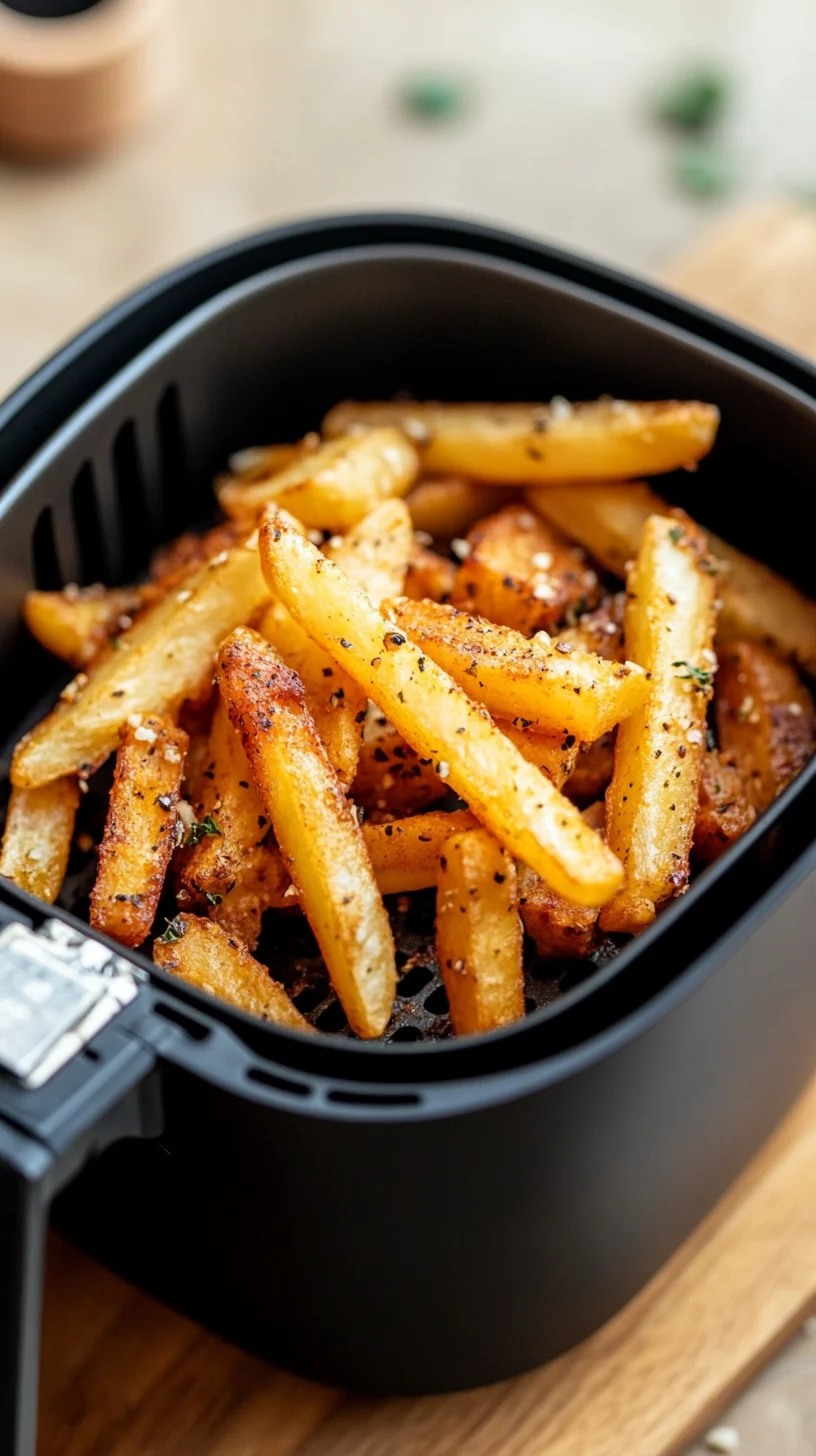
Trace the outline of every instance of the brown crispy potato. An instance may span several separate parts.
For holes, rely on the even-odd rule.
[[[457,572],[453,562],[419,543],[415,542],[404,581],[404,594],[414,600],[427,599],[444,602],[449,600],[453,587]],[[398,595],[401,593],[390,593],[387,595]]]
[[[48,904],[53,904],[58,896],[66,873],[79,797],[77,782],[74,777],[66,777],[36,789],[12,789],[8,807],[0,857],[0,876],[11,881],[19,888]]]
[[[341,663],[418,753],[433,759],[435,768],[511,853],[540,872],[556,889],[582,903],[603,903],[621,882],[621,866],[583,822],[575,809],[555,789],[436,664],[394,625],[381,617],[362,591],[308,542],[298,536],[270,511],[263,521],[261,536],[262,558],[270,587],[314,638]]]
[[[756,817],[756,809],[748,802],[741,777],[735,766],[716,749],[710,749],[703,755],[698,807],[694,830],[693,851],[695,858],[708,864],[715,859],[750,827]]]
[[[651,673],[649,701],[617,728],[613,779],[606,796],[608,843],[625,864],[626,886],[602,911],[600,922],[605,931],[635,933],[654,918],[658,906],[687,887],[705,736],[706,714],[716,660],[712,649],[715,621],[715,578],[710,574],[705,537],[691,525],[683,529],[672,517],[650,517],[645,526],[638,556],[627,580],[626,649]]]
[[[723,644],[718,651],[719,667],[715,705],[719,743],[725,757],[734,764],[743,782],[748,800],[760,813],[803,768],[815,750],[813,699],[792,667],[773,651],[757,643],[736,641]]]
[[[524,504],[513,504],[473,525],[466,540],[467,554],[458,572],[451,595],[452,604],[527,635],[556,626],[571,611],[585,611],[595,605],[601,592],[597,575],[586,563],[582,552]]]
[[[476,701],[482,703],[494,716],[548,733],[564,731],[583,741],[595,740],[643,703],[649,688],[643,670],[633,663],[611,663],[573,649],[567,644],[551,643],[549,638],[528,640],[510,628],[501,627],[448,606],[429,602],[416,603],[404,598],[384,604],[383,609],[427,656],[446,672]]]
[[[569,733],[547,734],[535,731],[531,728],[522,726],[518,719],[515,723],[496,718],[496,725],[515,745],[526,760],[540,769],[559,790],[567,781],[575,768],[579,749],[579,745],[574,735]]]
[[[167,719],[147,716],[124,727],[117,756],[107,818],[99,852],[97,876],[91,898],[90,925],[131,948],[144,942],[152,927],[169,862],[176,843],[177,806],[188,742],[187,735]]]
[[[157,594],[165,594],[184,585],[195,571],[221,553],[241,543],[248,533],[247,524],[228,521],[220,523],[204,533],[186,532],[155,552],[150,562],[150,584],[153,594],[150,600],[155,600]]]
[[[395,952],[389,922],[354,812],[345,798],[305,704],[305,691],[299,678],[281,662],[273,648],[256,633],[239,627],[219,651],[219,684],[250,762],[258,790],[272,824],[285,863],[316,938],[335,989],[353,1029],[362,1037],[379,1036],[390,1018],[396,984]]]
[[[615,738],[614,731],[604,735],[593,743],[581,744],[574,767],[564,786],[564,794],[579,806],[590,804],[604,794],[611,781],[614,765],[614,746]]]
[[[786,656],[793,658],[811,675],[816,675],[816,604],[770,568],[748,556],[706,530],[709,551],[727,568],[718,580],[718,594],[722,601],[718,624],[719,639],[749,639],[772,644]],[[646,519],[652,514],[675,514],[681,522],[684,518],[643,483],[559,487],[529,493],[530,502],[541,514],[578,541],[606,568],[623,577],[627,562],[636,554]]]
[[[525,932],[532,938],[540,958],[584,958],[591,953],[595,941],[598,911],[571,903],[555,893],[537,876],[523,867],[519,872],[519,909]]]
[[[575,480],[614,480],[662,473],[689,465],[706,455],[714,443],[720,415],[715,406],[694,401],[639,402],[606,400],[571,405],[559,399],[547,404],[440,404],[399,401],[388,403],[343,402],[330,411],[323,423],[324,433],[331,438],[355,428],[399,427],[409,434],[420,450],[423,468],[432,472],[462,474],[477,480],[534,484]]]
[[[188,914],[181,914],[171,923],[172,941],[160,938],[153,943],[153,959],[158,966],[200,990],[207,992],[247,1013],[290,1029],[308,1032],[313,1030],[292,1002],[284,989],[251,955],[245,946],[211,921]]]
[[[488,1032],[524,1017],[524,998],[522,957],[523,939],[516,898],[516,865],[496,841],[485,829],[475,829],[449,836],[439,862],[436,925],[437,955],[449,1002],[452,1025],[457,1035]]]
[[[142,609],[144,602],[143,592],[135,588],[107,589],[99,584],[83,589],[69,586],[60,591],[47,592],[33,591],[27,593],[23,605],[23,615],[30,632],[44,648],[77,669],[83,669],[93,661],[112,639],[132,625],[132,620]]]
[[[11,774],[14,785],[33,788],[70,773],[89,774],[116,748],[120,729],[133,714],[173,715],[182,702],[209,687],[217,645],[233,627],[249,619],[268,596],[254,540],[209,561],[195,572],[182,595],[170,594],[120,638],[120,646],[50,714],[20,742],[15,752]]]
[[[624,661],[626,656],[624,641],[624,619],[626,598],[624,591],[604,598],[597,608],[579,616],[573,625],[559,630],[558,639],[577,650],[594,653],[610,661]]]
[[[402,594],[410,560],[415,548],[411,519],[404,501],[396,499],[385,501],[366,516],[344,536],[329,540],[324,553],[365,590],[370,599],[377,605],[387,597]]]
[[[238,481],[228,481],[219,488],[219,504],[227,516],[241,520],[257,518],[269,502],[276,501],[306,526],[340,532],[354,526],[386,499],[405,494],[416,478],[419,467],[418,457],[410,441],[399,430],[384,428],[359,433],[324,444],[316,452],[304,456],[277,474],[248,484]]]
[[[387,812],[398,817],[413,814],[447,794],[447,786],[434,771],[432,761],[422,759],[387,722],[377,734],[363,742],[351,795],[356,804],[369,811]]]
[[[227,888],[220,899],[211,896],[206,914],[229,934],[242,940],[252,952],[256,947],[261,933],[263,912],[269,908],[288,908],[292,902],[284,897],[292,882],[278,850],[264,845],[248,852],[241,871],[231,888]],[[179,903],[183,902],[179,891]]]
[[[427,478],[420,481],[409,494],[406,501],[416,530],[425,532],[437,540],[445,541],[462,537],[474,521],[507,504],[509,492],[507,487],[487,485],[458,476]]]
[[[222,699],[216,706],[208,742],[208,754],[203,773],[200,821],[208,819],[217,826],[219,833],[206,835],[191,849],[181,872],[181,883],[189,896],[188,903],[212,902],[216,895],[219,903],[244,877],[249,870],[252,852],[262,843],[267,833],[269,822],[254,783],[252,773],[239,737],[232,724],[225,704]]]
[[[266,609],[260,623],[261,634],[274,646],[287,666],[297,673],[304,685],[307,705],[330,761],[344,788],[348,790],[356,774],[366,713],[366,696],[340,665],[303,631],[281,602],[274,601]]]

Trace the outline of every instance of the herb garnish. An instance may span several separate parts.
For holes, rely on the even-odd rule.
[[[684,528],[681,526],[676,526],[671,528],[668,534],[670,541],[675,544],[679,543],[683,537],[684,533]]]
[[[185,933],[186,927],[177,915],[173,920],[168,921],[165,931],[157,938],[158,943],[173,943],[179,941]]]
[[[205,898],[208,903],[213,906],[217,906],[222,903],[222,895],[215,892],[205,892]]]
[[[211,836],[221,836],[222,832],[209,813],[202,821],[194,821],[189,827],[184,842],[184,847],[193,847],[199,844],[204,837]]]
[[[708,688],[712,682],[713,674],[710,670],[699,667],[684,660],[677,660],[672,663],[673,668],[683,666],[688,670],[684,673],[676,675],[682,680],[690,680],[694,682],[695,686],[701,690]]]

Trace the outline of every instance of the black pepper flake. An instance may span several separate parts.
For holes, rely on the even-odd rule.
[[[505,882],[506,876],[498,871],[494,873],[494,881],[498,884],[502,884]]]
[[[385,826],[385,833],[386,837],[392,837],[393,833],[393,826],[389,824]]]
[[[429,835],[424,835],[420,834],[418,837],[418,842],[424,843],[428,843],[432,842],[432,837]]]
[[[322,672],[323,676],[330,679],[333,675],[333,668],[329,667],[323,667]]]
[[[564,739],[562,746],[563,749],[568,749],[575,745],[576,739],[574,734],[567,734]]]
[[[352,645],[351,642],[344,638],[339,638],[339,645],[345,649],[351,649]]]
[[[381,747],[375,747],[373,754],[374,760],[378,762],[384,763],[388,762],[388,755]]]
[[[418,667],[420,672],[424,672],[426,664],[426,660],[424,656],[420,656],[418,660]]]
[[[682,744],[678,746],[678,756],[682,759],[686,758],[687,748]]]
[[[364,722],[366,718],[367,714],[365,709],[362,709],[355,717],[355,723],[360,724]]]
[[[243,789],[248,789],[249,785],[248,781],[243,780],[239,781],[239,786]]]

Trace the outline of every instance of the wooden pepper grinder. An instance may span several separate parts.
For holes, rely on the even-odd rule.
[[[170,25],[172,0],[0,0],[0,149],[23,157],[57,159],[100,149],[123,137],[151,115],[168,95],[175,73],[175,52]]]

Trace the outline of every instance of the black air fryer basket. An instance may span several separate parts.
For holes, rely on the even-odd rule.
[[[816,978],[813,971],[816,772],[808,770],[731,851],[633,946],[517,1026],[488,1038],[363,1044],[338,1035],[308,1038],[253,1021],[114,947],[66,912],[47,909],[4,884],[0,892],[0,963],[11,976],[72,979],[74,1037],[9,1048],[8,1017],[0,1022],[0,1059],[18,1066],[0,1078],[0,1452],[33,1456],[44,1229],[49,1217],[113,1268],[247,1347],[324,1381],[378,1393],[437,1392],[507,1377],[557,1354],[595,1329],[646,1281],[708,1210],[767,1135],[816,1066]],[[137,576],[155,544],[208,516],[212,477],[236,447],[305,433],[339,397],[385,397],[401,389],[434,398],[697,397],[718,403],[724,420],[715,452],[698,473],[665,482],[666,494],[812,592],[808,514],[816,436],[816,373],[801,361],[655,290],[545,247],[470,224],[405,216],[321,221],[264,234],[197,261],[137,294],[61,351],[0,410],[0,657],[3,669],[2,734],[11,744],[59,684],[52,665],[26,637],[18,613],[26,589]],[[430,1031],[427,983],[413,998],[416,1035]]]

